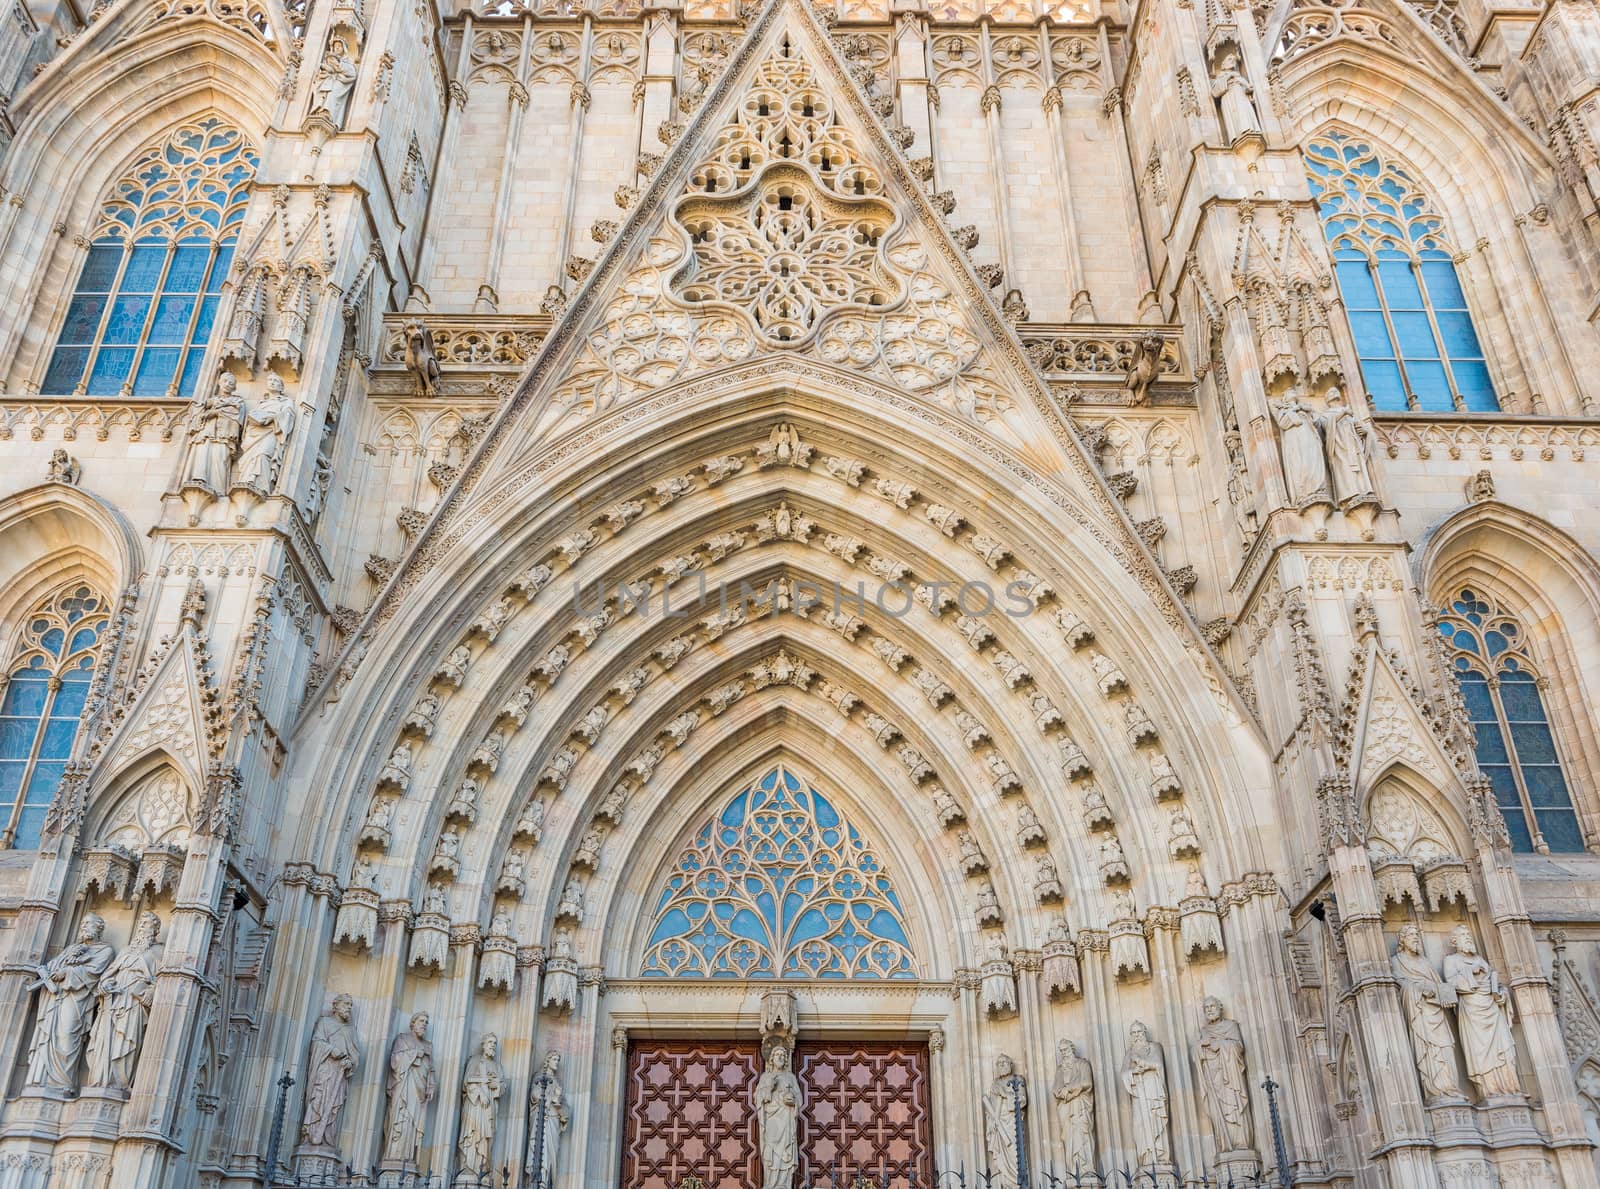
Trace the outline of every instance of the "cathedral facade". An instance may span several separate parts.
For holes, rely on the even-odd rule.
[[[1573,1188],[1600,1184],[1600,337],[1600,11],[1584,0],[544,0],[475,6],[404,0],[15,0],[0,36],[0,1189],[343,1185],[667,1189],[1060,1185]]]

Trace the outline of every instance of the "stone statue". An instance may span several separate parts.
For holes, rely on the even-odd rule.
[[[426,324],[420,321],[413,321],[406,324],[403,331],[405,345],[403,362],[407,370],[416,378],[422,395],[431,396],[438,394],[442,374],[433,332]]]
[[[154,912],[142,913],[128,947],[115,959],[100,978],[97,992],[98,1010],[88,1039],[86,1085],[124,1090],[131,1086],[138,1054],[144,1038],[162,954],[159,938],[161,922]]]
[[[571,930],[564,926],[556,929],[552,935],[550,955],[546,963],[542,1006],[565,1010],[575,1009],[578,996],[577,965],[571,940]]]
[[[285,445],[294,428],[296,416],[293,401],[286,393],[282,377],[271,373],[267,379],[267,393],[260,400],[251,402],[246,409],[242,444],[235,464],[231,486],[233,490],[246,490],[264,499],[272,493]]]
[[[1440,980],[1440,976],[1422,950],[1420,929],[1414,923],[1401,927],[1391,965],[1392,972],[1399,981],[1402,1001],[1408,1022],[1417,1066],[1425,1099],[1431,1101],[1460,1096],[1454,1053],[1454,1043],[1445,1009],[1455,1004],[1455,992],[1452,986]]]
[[[1208,996],[1203,1003],[1204,1021],[1192,1050],[1200,1087],[1220,1157],[1224,1159],[1231,1153],[1253,1152],[1253,1121],[1251,1116],[1243,1034],[1237,1022],[1225,1017],[1224,1005],[1218,998]]]
[[[986,959],[981,968],[981,994],[984,1011],[991,1013],[1004,1013],[1015,1011],[1017,1007],[1016,985],[1014,968],[1009,958],[1003,934],[995,933],[988,937],[986,944]]]
[[[530,1094],[529,1121],[530,1130],[525,1172],[530,1189],[550,1189],[554,1182],[561,1138],[568,1125],[569,1117],[558,1078],[559,1053],[552,1051],[547,1055],[540,1074],[534,1080]]]
[[[1071,1176],[1083,1176],[1095,1172],[1094,1086],[1090,1064],[1078,1051],[1073,1041],[1061,1040],[1057,1047],[1057,1061],[1053,1092],[1056,1103],[1063,1167]]]
[[[1325,443],[1333,498],[1341,507],[1371,502],[1375,497],[1368,456],[1367,430],[1348,405],[1341,390],[1337,387],[1330,389],[1327,399],[1328,407],[1321,417],[1321,429]]]
[[[1464,924],[1451,931],[1451,951],[1443,960],[1443,982],[1455,993],[1457,1026],[1469,1078],[1484,1098],[1520,1094],[1512,1032],[1512,1003],[1496,972],[1478,952],[1471,929]]]
[[[1281,450],[1289,502],[1296,507],[1329,502],[1331,498],[1320,429],[1314,413],[1301,402],[1301,389],[1294,388],[1274,406],[1274,414],[1281,431]]]
[[[1171,1164],[1168,1130],[1169,1106],[1162,1046],[1151,1039],[1148,1027],[1139,1020],[1130,1025],[1129,1042],[1120,1071],[1123,1089],[1130,1096],[1138,1167],[1142,1169]]]
[[[789,1049],[781,1041],[769,1045],[766,1067],[755,1087],[753,1103],[757,1119],[763,1175],[763,1189],[791,1189],[798,1164],[797,1132],[801,1092],[799,1082],[790,1068]]]
[[[187,427],[190,438],[181,483],[189,510],[189,525],[196,525],[200,508],[229,489],[233,461],[239,449],[244,423],[243,403],[237,392],[237,381],[231,373],[223,372],[219,377],[213,392],[195,403],[190,413]]]
[[[480,1181],[491,1171],[498,1105],[504,1090],[502,1071],[497,1059],[498,1039],[495,1033],[488,1033],[481,1039],[479,1052],[468,1060],[463,1077],[461,1117],[458,1142],[459,1171]]]
[[[418,1011],[411,1018],[408,1030],[397,1037],[391,1048],[386,1086],[388,1105],[381,1159],[383,1163],[395,1166],[414,1166],[423,1144],[426,1109],[437,1092],[432,1043],[427,1039],[428,1015]]]
[[[103,942],[104,920],[96,914],[86,914],[80,926],[78,940],[37,971],[37,980],[32,986],[40,991],[37,1018],[29,1049],[26,1085],[57,1091],[75,1090],[78,1066],[88,1028],[98,981],[114,957],[114,948]]]
[[[314,1028],[307,1067],[305,1108],[302,1126],[302,1142],[310,1147],[332,1148],[336,1146],[341,1116],[347,1098],[350,1081],[358,1065],[360,1057],[356,1030],[352,1022],[353,999],[345,993],[335,996],[328,1011],[321,1016]]]
[[[1220,102],[1222,120],[1225,134],[1232,143],[1244,135],[1260,132],[1259,124],[1252,98],[1253,89],[1242,74],[1239,56],[1235,51],[1223,53],[1212,77],[1212,96]]]
[[[1021,1118],[1027,1106],[1026,1082],[1017,1072],[1012,1058],[1004,1053],[995,1057],[990,1088],[983,1098],[984,1131],[991,1183],[1000,1186],[1017,1186],[1020,1165],[1019,1134],[1025,1134],[1026,1122]]]
[[[330,40],[314,82],[310,115],[324,114],[337,126],[342,127],[349,99],[358,78],[357,68],[344,37],[335,37]]]

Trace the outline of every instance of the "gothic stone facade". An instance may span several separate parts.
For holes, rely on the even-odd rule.
[[[1599,14],[1574,0],[937,0],[441,5],[434,0],[13,0],[0,45],[0,1072],[0,1189],[248,1185],[350,1165],[578,1186],[680,1184],[640,1155],[642,1069],[683,1070],[686,1043],[720,1046],[733,1129],[762,1150],[704,1184],[783,1183],[784,1128],[803,1112],[800,1161],[818,1160],[820,1069],[918,1070],[908,1162],[1015,1177],[1017,1114],[1032,1169],[1143,1169],[1153,1179],[1262,1172],[1317,1186],[1594,1186],[1600,1122],[1600,417]]]

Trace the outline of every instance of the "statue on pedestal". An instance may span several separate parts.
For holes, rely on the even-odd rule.
[[[534,1080],[530,1093],[528,1154],[525,1164],[526,1185],[531,1189],[549,1189],[553,1185],[561,1139],[570,1119],[558,1078],[560,1056],[558,1052],[552,1051],[547,1055],[540,1073]]]
[[[1451,951],[1443,961],[1443,981],[1455,992],[1457,1024],[1469,1079],[1484,1097],[1520,1094],[1512,1032],[1512,1005],[1509,994],[1491,965],[1479,954],[1470,928],[1462,924],[1451,932]]]
[[[1061,1040],[1057,1047],[1057,1060],[1053,1094],[1056,1101],[1063,1169],[1070,1176],[1085,1176],[1095,1172],[1094,1090],[1092,1070],[1087,1059],[1080,1054],[1072,1040]]]
[[[1019,1141],[1026,1128],[1025,1119],[1019,1125],[1027,1106],[1027,1084],[1017,1072],[1012,1057],[1001,1053],[994,1060],[990,1091],[983,1096],[984,1129],[991,1182],[999,1188],[1017,1186],[1021,1161]]]
[[[68,1092],[76,1089],[78,1064],[89,1029],[95,993],[100,977],[112,961],[114,949],[102,941],[105,920],[90,912],[81,923],[78,940],[37,970],[37,981],[32,985],[40,991],[37,1018],[29,1049],[26,1086]]]
[[[758,1124],[764,1189],[791,1189],[799,1160],[797,1135],[801,1090],[798,1080],[790,1068],[790,1052],[782,1040],[769,1043],[765,1069],[755,1087],[753,1103]]]
[[[88,1039],[86,1085],[121,1090],[130,1088],[154,995],[156,975],[161,962],[160,919],[151,911],[140,916],[132,941],[102,974],[97,988],[98,1011]]]
[[[427,1039],[428,1014],[418,1011],[411,1018],[408,1030],[397,1037],[391,1048],[387,1081],[388,1106],[381,1160],[385,1165],[414,1167],[423,1144],[426,1108],[437,1092],[432,1043]]]
[[[1224,1006],[1218,998],[1208,996],[1203,1003],[1204,1021],[1192,1050],[1200,1086],[1220,1156],[1253,1151],[1253,1121],[1251,1117],[1243,1035],[1238,1023],[1225,1017]]]
[[[305,1107],[301,1136],[304,1146],[335,1149],[342,1114],[348,1094],[350,1081],[359,1063],[360,1055],[356,1030],[352,1022],[353,1000],[347,993],[334,996],[330,1007],[319,1019],[314,1028],[307,1067]]]
[[[479,1053],[469,1059],[463,1076],[461,1118],[458,1142],[460,1172],[472,1178],[474,1185],[491,1171],[498,1105],[504,1089],[502,1070],[497,1060],[498,1039],[495,1033],[488,1033],[481,1040]]]
[[[1460,1098],[1453,1039],[1445,1008],[1456,1004],[1456,993],[1451,985],[1443,981],[1422,949],[1420,928],[1409,923],[1400,930],[1391,964],[1392,971],[1399,982],[1402,1003],[1409,1026],[1415,1057],[1425,1101]]]
[[[1121,1069],[1122,1086],[1131,1099],[1134,1136],[1137,1150],[1137,1168],[1144,1169],[1169,1165],[1171,1161],[1168,1131],[1170,1112],[1162,1046],[1152,1039],[1147,1026],[1138,1020],[1130,1026],[1129,1043]]]

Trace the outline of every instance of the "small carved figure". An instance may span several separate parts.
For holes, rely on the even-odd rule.
[[[430,328],[422,321],[413,321],[406,324],[403,331],[405,345],[403,362],[406,370],[416,378],[421,394],[425,396],[433,396],[438,393],[442,374],[434,337]]]

